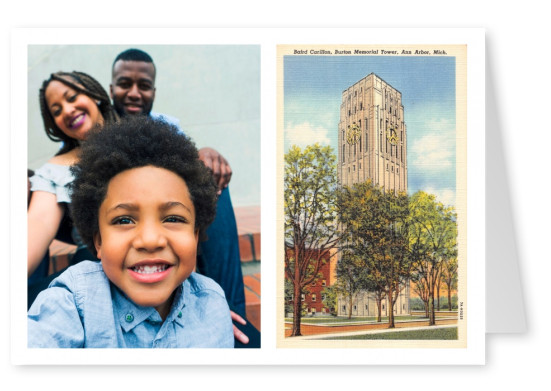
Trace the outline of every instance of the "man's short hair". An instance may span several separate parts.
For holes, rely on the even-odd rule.
[[[95,254],[94,237],[99,231],[99,209],[106,196],[109,183],[116,175],[127,170],[147,166],[163,168],[173,172],[186,182],[195,210],[195,228],[199,231],[200,239],[205,239],[205,230],[215,218],[217,199],[217,187],[212,174],[198,158],[198,151],[192,141],[171,124],[161,120],[156,120],[143,116],[127,116],[118,122],[90,132],[85,142],[83,142],[79,162],[70,168],[75,178],[71,185],[71,213],[74,224],[89,250]]]
[[[113,63],[113,67],[118,60],[127,61],[134,61],[151,63],[155,66],[153,60],[149,54],[139,49],[134,48],[130,48],[118,54]]]

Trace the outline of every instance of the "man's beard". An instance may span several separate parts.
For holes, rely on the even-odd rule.
[[[152,107],[150,107],[148,111],[143,111],[139,113],[135,114],[131,114],[127,113],[124,109],[124,105],[122,104],[113,104],[114,109],[121,118],[126,116],[127,115],[142,115],[149,116],[152,110]]]

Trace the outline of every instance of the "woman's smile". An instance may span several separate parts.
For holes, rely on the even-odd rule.
[[[98,108],[96,101],[85,94],[77,91],[61,82],[57,80],[53,80],[49,84],[45,92],[46,101],[51,115],[59,129],[68,136],[77,140],[84,140],[87,136],[88,132],[97,125],[103,124],[103,117]]]
[[[86,115],[85,113],[82,113],[78,115],[71,120],[68,126],[70,129],[74,130],[81,126],[84,123]]]

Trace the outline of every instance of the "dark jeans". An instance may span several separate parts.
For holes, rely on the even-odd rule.
[[[29,278],[28,276],[28,285],[31,285],[36,283],[42,280],[48,276],[50,257],[49,249],[37,268]]]
[[[214,221],[207,230],[208,240],[200,244],[200,248],[197,265],[198,272],[215,280],[223,289],[229,305],[232,309],[243,317],[245,316],[245,303],[244,286],[241,265],[236,221],[230,196],[228,189],[224,189],[218,200],[216,217]]]

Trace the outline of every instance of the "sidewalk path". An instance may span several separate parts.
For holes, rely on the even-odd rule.
[[[334,338],[343,337],[347,337],[359,335],[372,334],[381,334],[385,333],[394,332],[405,331],[405,326],[400,328],[389,329],[365,330],[352,332],[340,333],[335,333],[320,335],[312,335],[296,337],[293,337],[293,341],[297,340],[317,340]],[[420,330],[433,330],[438,329],[453,328],[458,326],[455,324],[449,324],[445,325],[427,326],[409,328],[409,329]]]
[[[301,324],[301,332],[302,336],[321,335],[329,335],[356,332],[366,333],[376,330],[384,330],[395,331],[401,328],[420,328],[426,326],[433,328],[443,325],[457,325],[457,318],[442,318],[440,319],[436,319],[436,326],[428,326],[428,319],[409,321],[395,322],[395,329],[388,329],[388,323],[386,322],[378,323],[352,324],[341,324],[335,325],[321,324],[317,325],[307,324]],[[292,329],[292,322],[286,322],[285,327],[285,337],[289,337]],[[302,338],[300,337],[292,337],[295,338]]]

